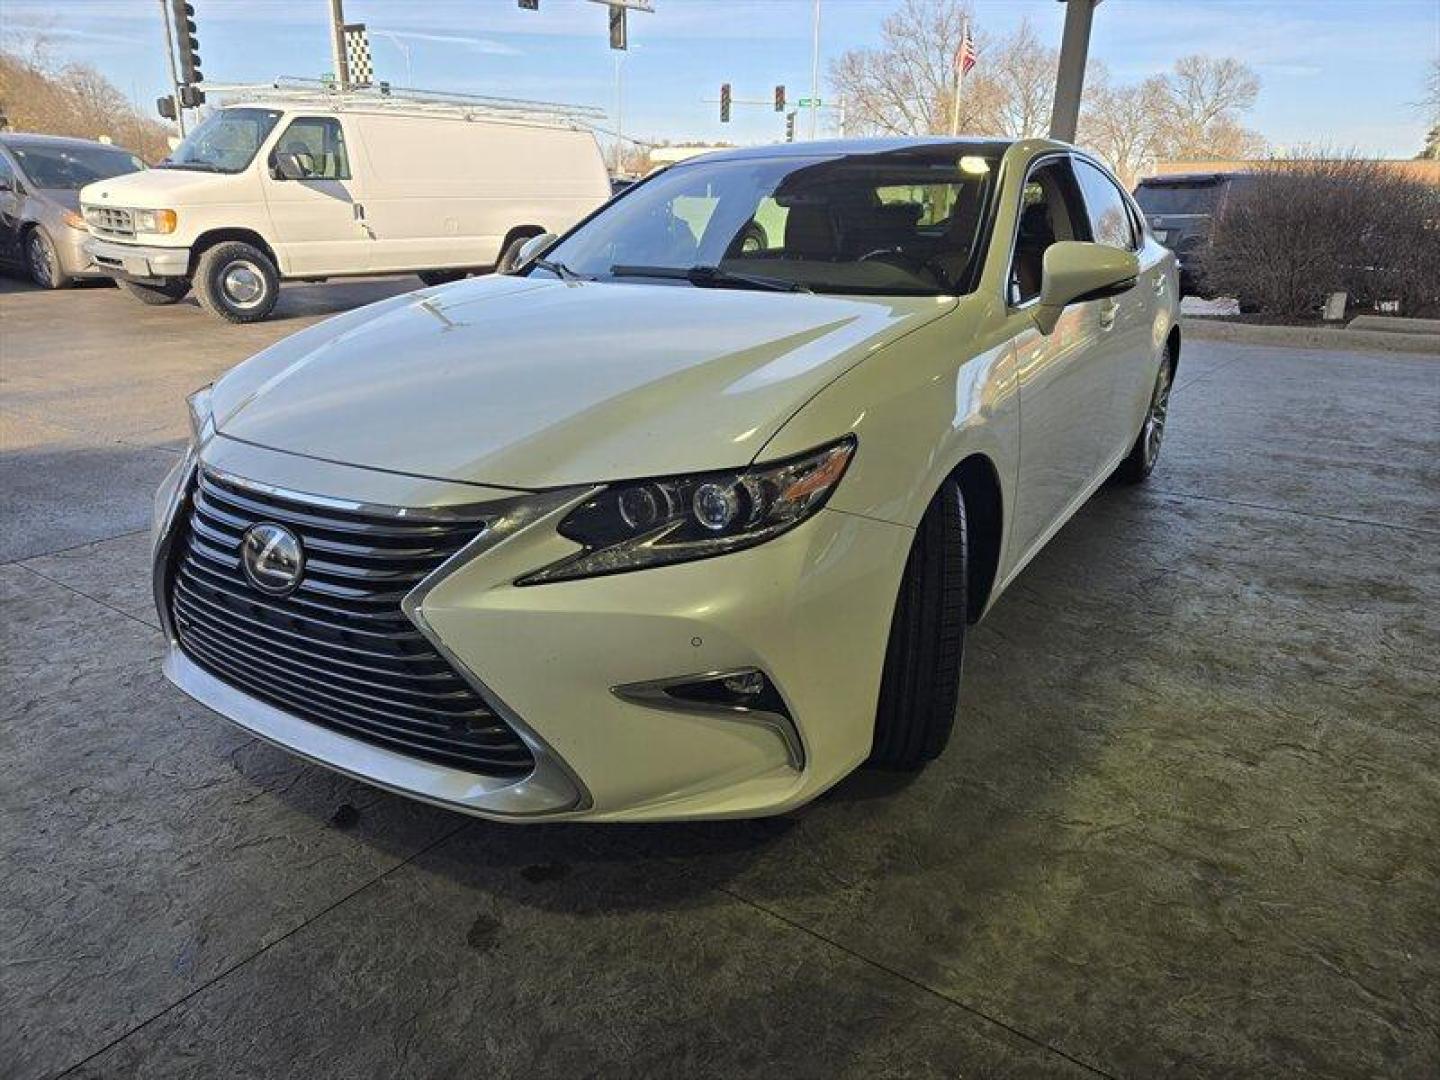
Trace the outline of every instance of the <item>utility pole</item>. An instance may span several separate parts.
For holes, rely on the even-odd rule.
[[[812,79],[809,133],[810,140],[815,140],[817,132],[817,121],[820,98],[818,78],[821,10],[821,0],[814,0],[813,9],[812,64]]]
[[[349,74],[345,48],[343,0],[329,0],[333,60],[337,87],[342,92],[349,88]]]
[[[1066,13],[1059,61],[1050,129],[1050,138],[1072,143],[1076,136],[1089,42],[1094,9],[1101,0],[1060,0],[1066,3]]]
[[[169,4],[166,0],[159,0],[164,24],[166,43],[166,53],[174,98],[176,120],[181,138],[186,137],[186,128],[183,108],[181,104],[180,81],[175,55],[175,44]]]

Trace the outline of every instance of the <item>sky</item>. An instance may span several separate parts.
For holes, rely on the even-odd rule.
[[[630,13],[628,53],[609,50],[605,8],[587,0],[540,0],[539,12],[520,10],[515,0],[345,0],[346,21],[368,24],[378,78],[423,88],[595,105],[610,113],[606,127],[615,126],[619,58],[625,134],[675,140],[774,141],[782,137],[783,119],[771,106],[774,85],[785,84],[791,101],[811,94],[813,0],[653,0],[654,14]],[[1181,55],[1197,52],[1235,57],[1252,66],[1262,80],[1258,104],[1244,120],[1278,148],[1320,144],[1380,156],[1412,157],[1432,121],[1418,107],[1428,67],[1440,54],[1440,0],[1105,0],[1096,11],[1090,54],[1106,63],[1115,82],[1135,81],[1166,69]],[[91,62],[150,113],[153,99],[168,89],[158,0],[0,0],[0,33],[7,45],[41,32],[57,57]],[[317,77],[329,70],[328,0],[193,0],[207,82],[255,82],[286,75]],[[881,22],[901,0],[821,0],[821,98],[828,61],[847,50],[877,44]],[[1058,45],[1064,10],[1055,0],[974,0],[976,32],[1001,37],[1027,18],[1046,43]],[[728,80],[736,99],[764,99],[764,106],[736,106],[732,123],[720,124],[714,98]],[[819,134],[833,134],[834,114],[819,113]]]

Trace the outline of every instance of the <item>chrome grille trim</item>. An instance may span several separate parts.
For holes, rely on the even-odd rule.
[[[83,209],[83,215],[88,225],[99,235],[107,237],[134,237],[135,231],[132,211],[126,209],[106,206],[86,205]]]
[[[534,771],[536,761],[527,744],[440,652],[401,608],[401,599],[485,532],[490,523],[483,513],[378,512],[307,502],[303,496],[282,497],[243,487],[202,468],[198,470],[176,531],[166,602],[176,644],[188,658],[227,684],[312,723],[412,756],[482,775],[519,778]],[[324,551],[323,557],[307,561],[305,582],[292,597],[263,596],[251,587],[240,570],[240,540],[246,528],[263,520],[288,525],[308,550]]]

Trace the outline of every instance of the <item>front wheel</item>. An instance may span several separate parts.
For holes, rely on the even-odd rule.
[[[1116,481],[1125,484],[1141,483],[1151,474],[1159,457],[1167,420],[1174,373],[1174,367],[1168,346],[1162,356],[1159,370],[1144,421],[1132,449],[1113,474]]]
[[[958,705],[967,613],[967,529],[964,500],[958,483],[949,480],[933,498],[917,530],[900,585],[885,659],[870,763],[893,768],[914,769],[939,756],[950,738]]]
[[[43,228],[37,226],[26,236],[25,251],[26,264],[33,283],[41,289],[62,289],[70,286],[74,279],[63,271],[55,246]]]
[[[265,319],[272,311],[278,298],[279,284],[278,272],[269,257],[254,245],[238,241],[218,243],[205,250],[200,257],[194,277],[194,285],[199,301],[208,311],[231,323],[250,323]]]
[[[429,270],[418,272],[416,275],[426,287],[432,287],[451,283],[462,279],[467,276],[468,271],[462,270]]]
[[[168,279],[160,284],[148,284],[120,278],[115,280],[119,287],[130,296],[144,304],[152,306],[170,305],[180,301],[190,292],[191,284],[189,280],[182,278]]]

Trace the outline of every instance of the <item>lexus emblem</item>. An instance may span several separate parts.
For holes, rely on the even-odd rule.
[[[300,585],[304,567],[304,552],[299,538],[290,530],[280,525],[266,522],[254,525],[244,533],[241,543],[241,561],[245,576],[255,588],[267,594],[281,596],[291,594]]]

